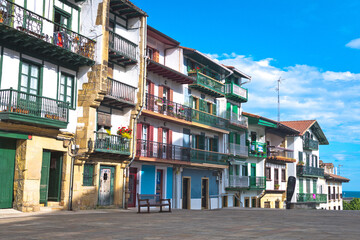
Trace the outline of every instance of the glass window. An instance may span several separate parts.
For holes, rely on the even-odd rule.
[[[60,84],[59,89],[59,100],[64,102],[68,102],[70,107],[73,108],[75,107],[73,95],[74,89],[74,77],[65,74],[61,74]]]
[[[56,32],[63,31],[63,28],[66,28],[71,29],[71,15],[64,12],[59,9],[55,8],[54,13],[54,22],[56,23],[54,26],[54,31]]]
[[[270,167],[266,167],[266,180],[271,180],[271,168]]]
[[[94,165],[92,164],[84,164],[83,179],[83,186],[93,186],[94,169]]]
[[[286,169],[282,169],[281,172],[281,178],[283,182],[286,182]]]
[[[28,93],[37,95],[39,92],[40,68],[38,65],[34,65],[26,62],[22,62],[21,65],[21,69],[20,84],[19,88],[20,91]]]

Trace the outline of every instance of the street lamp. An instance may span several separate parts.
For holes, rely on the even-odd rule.
[[[97,134],[98,134],[98,139],[100,140],[104,140],[108,134],[104,128],[104,126],[102,126],[99,130]]]

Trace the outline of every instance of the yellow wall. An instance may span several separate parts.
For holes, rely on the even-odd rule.
[[[261,208],[265,208],[265,202],[270,202],[270,208],[275,208],[275,203],[278,199],[280,201],[279,206],[280,209],[282,209],[284,208],[285,192],[284,194],[280,194],[276,193],[277,194],[271,193],[266,193],[261,199]]]

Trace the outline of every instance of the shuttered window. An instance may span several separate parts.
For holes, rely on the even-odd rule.
[[[94,165],[92,164],[84,164],[83,179],[83,186],[93,186],[94,169]]]

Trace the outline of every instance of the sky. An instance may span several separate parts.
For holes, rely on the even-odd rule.
[[[212,0],[182,1],[154,0],[150,1],[132,0],[133,3],[149,14],[148,24],[180,42],[182,46],[193,48],[209,55],[221,63],[234,66],[252,77],[252,81],[244,86],[249,89],[249,101],[242,106],[245,111],[277,120],[277,81],[281,76],[280,93],[280,119],[284,121],[316,119],[330,142],[328,146],[320,146],[320,159],[326,162],[331,162],[340,169],[341,175],[351,179],[350,183],[343,184],[343,191],[360,191],[360,50],[360,0],[320,0],[282,1],[254,0],[250,1],[236,0],[216,1]]]

